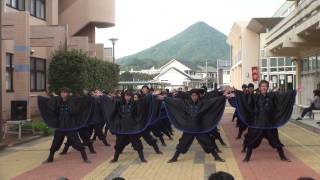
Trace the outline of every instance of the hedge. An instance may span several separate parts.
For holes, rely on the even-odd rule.
[[[119,72],[119,67],[111,63],[100,60],[96,58],[89,57],[87,54],[80,50],[66,50],[60,49],[55,51],[52,55],[51,62],[49,66],[49,91],[57,93],[62,87],[66,87],[70,89],[73,93],[77,93],[82,94],[83,90],[96,89],[96,88],[109,91],[117,87]]]

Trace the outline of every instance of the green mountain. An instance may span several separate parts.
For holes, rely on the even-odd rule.
[[[197,22],[175,36],[156,45],[133,55],[128,56],[118,59],[117,62],[121,67],[121,69],[126,70],[133,68],[136,70],[148,68],[154,66],[158,67],[164,64],[169,61],[173,58],[181,61],[195,67],[198,64],[202,66],[207,59],[210,66],[216,66],[216,59],[229,59],[229,47],[226,42],[227,36],[210,26],[204,22]]]

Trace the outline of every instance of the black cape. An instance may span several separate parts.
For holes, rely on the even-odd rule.
[[[59,96],[54,97],[50,98],[38,96],[38,104],[39,110],[43,120],[48,126],[48,127],[63,131],[71,131],[79,129],[87,126],[91,109],[91,98],[86,96],[82,97],[69,97],[67,101],[63,102],[61,97]],[[61,108],[63,105],[67,105],[69,109],[67,112],[61,112]]]
[[[292,91],[284,93],[275,92],[271,92],[264,96],[260,94],[246,94],[240,91],[235,92],[236,95],[234,99],[234,104],[236,105],[237,117],[239,117],[241,121],[251,128],[270,129],[276,128],[280,127],[284,125],[290,120],[293,109],[295,102],[296,91]]]
[[[91,112],[89,118],[89,123],[90,125],[97,124],[105,123],[104,113],[103,112],[101,108],[101,97],[95,97],[91,96],[92,105]]]
[[[187,100],[175,98],[165,98],[165,106],[169,120],[175,127],[181,131],[188,133],[207,133],[213,130],[218,124],[223,114],[225,107],[226,101],[224,96],[203,100],[201,100],[197,103],[198,109],[197,113],[192,112],[191,108],[193,103],[190,98]]]
[[[208,99],[221,96],[223,95],[223,92],[222,91],[214,90],[213,91],[207,92],[204,97],[206,99]]]
[[[128,105],[126,107],[122,100],[118,98],[113,98],[106,96],[102,96],[101,106],[105,119],[110,131],[114,134],[138,134],[144,131],[148,127],[152,120],[153,114],[153,106],[154,98],[152,95],[148,95],[137,101],[133,101]]]

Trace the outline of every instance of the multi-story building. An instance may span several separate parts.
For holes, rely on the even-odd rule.
[[[28,117],[37,113],[36,96],[41,95],[46,95],[46,90],[48,86],[47,79],[47,72],[50,61],[50,54],[57,48],[64,47],[80,49],[92,56],[105,60],[111,60],[110,55],[110,49],[104,49],[103,44],[95,44],[95,32],[96,28],[107,28],[115,25],[115,0],[13,0],[6,0],[4,7],[2,26],[2,63],[1,67],[2,79],[3,84],[1,84],[2,92],[2,106],[1,108],[3,116],[1,119],[10,120],[11,104],[15,101],[22,101],[27,102],[28,108]]]
[[[249,22],[235,22],[233,25],[227,40],[227,42],[230,46],[231,52],[230,51],[231,57],[231,63],[232,65],[230,71],[230,84],[235,87],[240,89],[243,84],[247,84],[253,82],[252,71],[252,67],[258,67],[259,63],[258,64],[259,54],[259,35],[247,28]]]
[[[222,60],[218,59],[217,62],[217,84],[219,87],[227,85],[230,85],[230,75],[231,61],[227,60]]]
[[[296,86],[302,87],[302,92],[298,94],[297,102],[300,104],[307,105],[309,104],[308,99],[312,99],[313,95],[312,91],[315,89],[320,88],[320,0],[292,0],[294,4],[292,12],[282,20],[266,34],[265,42],[266,56],[285,56],[290,57],[295,61],[296,69]]]
[[[254,18],[248,22],[239,22],[235,23],[230,33],[228,41],[232,49],[231,53],[232,58],[231,79],[231,83],[238,88],[244,83],[246,84],[254,79],[249,76],[252,75],[252,68],[255,68],[259,70],[259,78],[254,80],[268,80],[270,83],[270,89],[279,89],[283,91],[295,89],[295,73],[296,69],[295,65],[290,57],[282,56],[268,56],[266,53],[265,47],[267,32],[279,23],[283,18],[287,16],[293,11],[294,3],[287,1],[281,5],[276,12],[273,17],[267,18]]]

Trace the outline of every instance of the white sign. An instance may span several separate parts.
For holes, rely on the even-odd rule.
[[[292,83],[293,81],[293,80],[292,76],[288,76],[288,83]]]

